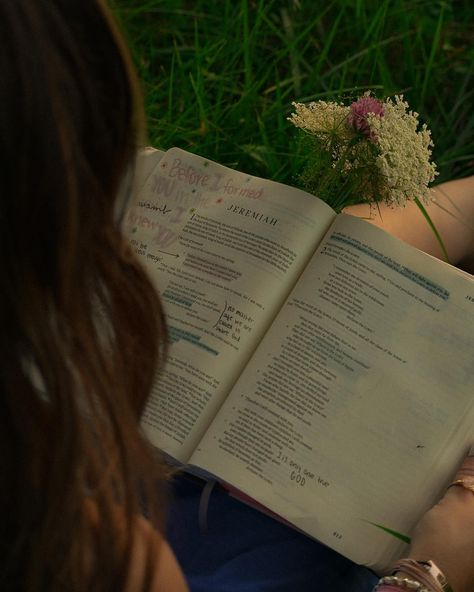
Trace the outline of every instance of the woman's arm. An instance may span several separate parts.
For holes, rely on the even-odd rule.
[[[469,259],[474,265],[474,175],[466,178],[447,182],[432,188],[432,202],[425,206],[446,247],[451,263],[456,265],[465,263],[469,265]],[[379,210],[366,204],[362,204],[346,208],[345,212],[360,217],[367,218],[370,222],[423,251],[442,259],[444,258],[439,244],[434,234],[415,202],[409,202],[405,207],[391,208],[384,204],[380,204]]]

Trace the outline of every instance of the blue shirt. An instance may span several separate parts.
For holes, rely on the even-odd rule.
[[[379,579],[367,569],[356,565],[336,552],[235,499],[219,486],[213,488],[207,508],[207,531],[203,532],[199,524],[199,507],[203,487],[202,483],[186,476],[179,476],[173,484],[173,496],[169,516],[168,539],[186,576],[192,592],[298,592],[302,591],[333,592],[370,592]]]

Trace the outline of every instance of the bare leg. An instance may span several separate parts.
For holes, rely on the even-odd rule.
[[[442,238],[445,244],[451,263],[462,266],[469,271],[474,272],[474,175],[466,178],[447,182],[432,188],[432,201],[425,207]],[[366,203],[346,208],[345,212],[360,217],[366,218],[371,222],[419,249],[439,258],[443,258],[443,254],[435,236],[421,212],[415,203],[409,202],[405,207],[391,208],[381,203],[379,212],[375,207],[370,208]]]

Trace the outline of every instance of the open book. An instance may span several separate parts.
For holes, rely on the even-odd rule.
[[[143,428],[154,444],[194,472],[212,476],[246,494],[288,522],[355,561],[382,570],[405,551],[404,543],[374,525],[380,525],[408,535],[423,512],[439,498],[472,441],[474,420],[474,278],[415,249],[365,221],[334,212],[317,198],[297,189],[240,173],[178,149],[150,152],[141,157],[141,185],[123,221],[132,244],[157,284],[165,308],[171,343],[169,358],[155,385],[143,418]]]

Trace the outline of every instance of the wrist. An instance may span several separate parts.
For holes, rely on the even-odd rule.
[[[425,587],[436,592],[454,592],[444,573],[434,561],[429,559],[425,560],[420,560],[412,558],[405,558],[398,561],[395,565],[392,573],[399,572],[403,572],[408,577],[414,578],[422,582]]]
[[[432,560],[421,561],[409,558],[398,560],[392,571],[392,575],[382,577],[374,588],[374,592],[400,592],[404,590],[412,592],[453,592],[443,573]]]
[[[375,592],[434,592],[434,590],[426,587],[419,581],[405,575],[398,571],[396,575],[386,576],[382,577],[372,591]]]

